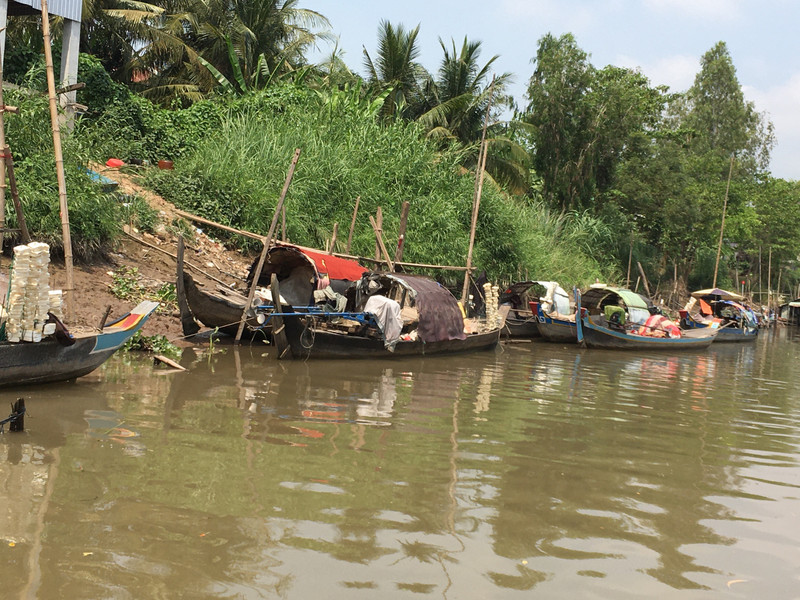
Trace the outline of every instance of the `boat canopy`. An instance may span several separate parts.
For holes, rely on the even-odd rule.
[[[540,290],[535,290],[535,294],[541,303],[549,296],[551,288],[553,290],[551,303],[555,306],[555,311],[560,314],[568,314],[572,312],[570,308],[570,297],[566,291],[559,286],[557,282],[549,281],[524,281],[512,284],[505,291],[500,294],[499,299],[500,304],[511,303],[513,308],[518,308],[523,305],[527,307],[527,302],[522,301],[523,296],[532,288],[544,288],[544,294],[540,294]]]
[[[379,279],[382,289],[376,292],[391,296],[390,289],[393,283],[409,291],[413,300],[413,305],[418,313],[417,336],[426,343],[457,339],[461,340],[465,339],[463,314],[457,301],[451,292],[434,280],[427,277],[402,273],[377,273],[367,275],[365,279]]]
[[[314,290],[330,285],[339,294],[353,281],[358,281],[367,270],[355,261],[338,257],[319,251],[293,245],[281,243],[272,247],[269,251],[258,280],[259,286],[266,287],[270,286],[272,273],[276,275],[280,283],[282,297],[290,304],[299,305],[306,305],[310,303]],[[252,274],[257,266],[257,260],[251,266],[248,281],[252,281]]]
[[[628,289],[608,286],[593,286],[581,296],[581,305],[592,311],[603,313],[605,307],[621,301],[627,309],[629,321],[640,324],[644,324],[650,316],[650,308],[654,306],[651,301],[639,294]]]
[[[718,288],[711,288],[693,292],[691,296],[695,298],[707,300],[737,300],[735,301],[743,300],[743,296],[736,293]]]

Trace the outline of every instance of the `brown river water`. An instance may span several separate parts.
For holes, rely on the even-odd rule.
[[[401,360],[277,362],[263,346],[218,347],[213,355],[187,349],[181,361],[189,372],[164,373],[141,354],[117,354],[100,370],[75,383],[2,391],[0,407],[24,396],[28,409],[25,432],[0,435],[0,599],[356,599],[675,598],[800,598],[800,332],[779,328],[746,345],[720,345],[688,354],[645,356],[540,343],[506,344],[489,353]]]

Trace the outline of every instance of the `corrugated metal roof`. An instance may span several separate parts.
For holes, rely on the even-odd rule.
[[[52,15],[57,15],[75,21],[81,22],[82,6],[82,0],[47,0],[48,12]],[[14,2],[28,6],[38,11],[41,11],[41,0],[11,0]]]

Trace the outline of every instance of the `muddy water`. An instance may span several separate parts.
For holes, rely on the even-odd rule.
[[[399,361],[277,363],[261,347],[225,348],[211,356],[187,352],[181,360],[188,373],[159,373],[141,356],[116,356],[100,371],[71,384],[2,392],[0,407],[23,395],[29,408],[25,432],[0,435],[0,597],[49,599],[390,598],[640,598],[796,598],[800,596],[800,338],[779,329],[746,346],[722,345],[694,354],[650,357],[534,343],[505,345],[495,353]]]

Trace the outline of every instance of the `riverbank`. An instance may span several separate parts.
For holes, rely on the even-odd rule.
[[[138,231],[127,224],[123,226],[123,232],[112,251],[104,259],[89,263],[75,263],[73,267],[75,319],[68,320],[67,326],[71,328],[97,327],[107,308],[111,307],[109,320],[121,316],[136,304],[135,300],[120,299],[112,291],[114,273],[127,272],[130,281],[153,293],[176,280],[176,258],[178,237],[171,225],[179,218],[173,205],[137,184],[135,175],[118,170],[103,168],[101,173],[119,183],[119,192],[123,195],[135,195],[146,201],[159,214],[159,223],[152,234]],[[213,289],[217,285],[242,285],[252,258],[234,250],[230,250],[213,238],[214,232],[201,227],[193,227],[193,239],[186,242],[185,260],[189,271],[198,282]],[[149,319],[142,331],[144,336],[163,335],[174,344],[183,345],[183,334],[177,310],[161,310]],[[55,261],[50,264],[51,289],[66,289],[66,274],[63,262]]]

